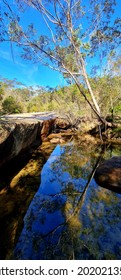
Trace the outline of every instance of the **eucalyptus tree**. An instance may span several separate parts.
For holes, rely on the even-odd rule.
[[[115,23],[111,16],[113,15],[116,4],[116,0],[85,0],[61,0],[17,0],[12,4],[11,0],[1,0],[2,8],[0,17],[1,25],[1,33],[0,37],[1,41],[8,41],[16,43],[18,46],[22,48],[22,56],[24,59],[31,60],[38,62],[62,73],[65,78],[74,82],[85,99],[93,111],[101,122],[105,122],[101,114],[100,107],[90,84],[88,74],[88,65],[93,57],[100,58],[99,63],[102,63],[103,58],[106,57],[109,52],[119,44],[120,38],[120,19],[115,19]],[[36,10],[36,14],[39,19],[37,26],[35,22],[29,23],[27,26],[27,19],[24,20],[26,24],[22,24],[24,12],[26,15],[26,9],[32,9]],[[80,85],[82,82],[88,88],[88,95],[83,91]],[[44,23],[47,31],[44,35],[42,28]]]

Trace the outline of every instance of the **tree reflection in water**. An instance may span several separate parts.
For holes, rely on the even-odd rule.
[[[41,175],[41,184],[39,189],[31,203],[24,219],[24,226],[15,250],[15,259],[43,259],[47,260],[52,259],[115,259],[121,259],[121,243],[120,239],[121,231],[121,224],[120,220],[121,214],[121,209],[120,205],[121,201],[121,195],[102,188],[96,184],[93,178],[95,170],[103,155],[109,157],[111,156],[109,150],[102,154],[101,148],[96,146],[94,151],[92,147],[78,146],[72,143],[64,146],[57,146],[44,166]]]

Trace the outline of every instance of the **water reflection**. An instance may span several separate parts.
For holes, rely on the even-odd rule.
[[[93,151],[92,147],[78,146],[73,143],[63,146],[58,145],[53,152],[44,167],[41,174],[41,184],[39,189],[31,203],[24,219],[24,226],[14,253],[15,259],[121,259],[121,243],[120,239],[121,231],[121,224],[120,220],[121,212],[120,206],[121,200],[121,195],[102,188],[98,186],[93,178],[94,172],[96,167],[103,156],[108,158],[112,155],[114,150],[109,150],[105,153],[101,149],[96,147]]]
[[[55,144],[51,144],[48,142],[43,142],[43,144],[35,150],[32,151],[27,154],[19,156],[11,162],[0,171],[0,188],[1,186],[0,195],[0,254],[0,259],[13,259],[13,250],[23,227],[23,219],[31,201],[36,193],[39,187],[40,181],[40,173],[42,168],[44,164],[55,147]]]

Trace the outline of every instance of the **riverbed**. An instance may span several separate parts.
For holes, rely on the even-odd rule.
[[[14,247],[13,254],[13,259],[34,259],[32,260],[40,259],[49,260],[58,259],[62,260],[85,259],[121,259],[121,223],[120,219],[121,215],[121,194],[102,187],[97,185],[94,179],[94,174],[97,167],[104,159],[108,159],[114,156],[119,156],[121,152],[121,147],[117,145],[107,145],[103,146],[90,144],[86,142],[82,144],[76,141],[72,141],[62,145],[58,144],[52,152],[42,169],[40,176],[40,185],[29,206],[23,220],[23,227]]]
[[[50,142],[44,142],[41,146],[25,155],[8,165],[5,170],[1,174],[0,211],[0,221],[1,225],[0,230],[0,259],[121,259],[121,244],[120,240],[121,230],[121,221],[120,223],[121,211],[120,207],[121,199],[121,194],[102,187],[97,185],[95,181],[94,176],[97,166],[105,159],[109,159],[114,156],[120,156],[121,152],[121,146],[112,144],[100,145],[86,140],[81,141],[74,138],[70,141],[62,144],[53,144]]]

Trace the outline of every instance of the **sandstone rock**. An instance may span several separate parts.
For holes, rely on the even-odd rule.
[[[1,166],[8,161],[19,154],[21,151],[27,148],[32,144],[33,144],[37,137],[38,131],[40,125],[38,121],[30,121],[32,120],[25,121],[24,120],[14,123],[10,122],[6,124],[7,123],[2,122],[0,128],[0,166]]]
[[[60,143],[61,144],[65,143],[64,139],[60,138],[56,138],[58,137],[51,139],[50,138],[50,143],[55,143],[56,144]]]
[[[40,138],[41,136],[42,141],[48,136],[53,127],[55,120],[56,119],[52,119],[48,120],[45,120],[43,123],[42,129],[40,133]]]
[[[95,173],[95,179],[98,184],[103,187],[111,189],[115,191],[117,191],[119,188],[121,192],[121,157],[112,157],[111,159],[107,160],[106,160],[101,164],[100,164]]]
[[[54,121],[56,122],[54,123],[57,128],[66,129],[70,127],[70,124],[68,120],[62,118],[58,118]]]
[[[6,115],[1,117],[0,130],[0,167],[5,163],[16,156],[22,151],[29,148],[36,140],[37,138],[40,139],[40,142],[44,142],[47,137],[54,128],[58,127],[59,129],[62,128],[66,129],[69,125],[68,121],[60,118],[52,112],[45,112],[41,113],[27,113],[10,115]]]
[[[50,136],[49,134],[47,138],[50,140],[54,138],[61,138],[62,137],[62,133],[51,133]]]

